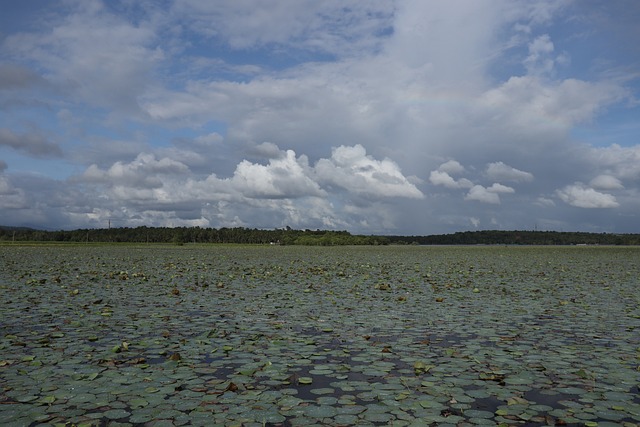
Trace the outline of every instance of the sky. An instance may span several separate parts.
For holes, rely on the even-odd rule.
[[[636,0],[251,0],[51,0],[0,0],[0,225],[26,226],[50,230],[142,226],[190,226],[345,230],[357,234],[424,235],[479,230],[532,230],[640,233],[640,3]]]

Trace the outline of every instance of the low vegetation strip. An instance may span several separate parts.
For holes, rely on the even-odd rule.
[[[408,244],[433,245],[474,245],[479,244],[522,245],[572,245],[581,244],[614,245],[640,245],[640,234],[624,234],[540,231],[500,231],[492,230],[459,232],[451,234],[420,236],[354,235],[346,231],[318,230],[297,230],[288,228],[268,230],[242,227],[232,228],[172,227],[148,227],[144,226],[132,228],[84,229],[49,231],[26,228],[0,226],[0,242],[72,242],[167,243],[175,244],[196,243],[222,243],[296,245],[319,246]]]

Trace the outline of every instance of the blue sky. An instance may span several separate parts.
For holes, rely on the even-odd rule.
[[[366,234],[434,234],[477,229],[525,229],[606,232],[640,232],[640,15],[640,4],[634,0],[605,0],[362,1],[326,0],[205,1],[191,0],[152,2],[73,0],[56,1],[4,0],[0,17],[0,224],[55,229],[116,226],[179,226],[337,229]]]

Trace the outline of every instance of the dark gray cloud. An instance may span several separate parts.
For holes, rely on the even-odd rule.
[[[61,157],[63,152],[59,145],[48,140],[42,133],[35,131],[29,133],[19,134],[15,133],[10,129],[0,128],[0,146],[6,146],[31,156],[41,158]]]
[[[0,90],[24,89],[29,88],[35,85],[40,85],[45,83],[44,79],[28,68],[16,64],[8,63],[0,63]]]

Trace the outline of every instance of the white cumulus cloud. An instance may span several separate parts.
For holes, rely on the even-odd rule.
[[[465,167],[455,160],[450,160],[438,166],[438,169],[430,172],[429,180],[433,185],[442,186],[452,189],[467,188],[471,188],[474,184],[466,178],[455,179],[451,175],[457,175],[465,172]]]
[[[141,153],[131,162],[126,163],[119,161],[115,163],[106,170],[100,169],[97,165],[93,164],[87,168],[81,178],[87,181],[93,182],[131,187],[139,187],[152,188],[162,186],[162,182],[161,175],[167,175],[184,174],[188,173],[189,168],[181,162],[165,157],[157,160],[155,154]]]
[[[511,167],[500,161],[488,164],[486,172],[488,177],[495,180],[505,181],[524,182],[528,182],[533,180],[533,174]]]
[[[446,171],[436,170],[430,172],[429,180],[433,185],[437,185],[452,189],[467,188],[471,188],[474,184],[466,178],[462,178],[456,181],[451,175],[449,175]]]
[[[474,185],[469,191],[465,197],[465,200],[469,200],[478,201],[483,203],[494,204],[500,204],[500,199],[498,194],[490,191],[486,188],[480,185]]]
[[[513,193],[516,191],[512,188],[498,183],[494,183],[489,187],[484,187],[480,185],[474,185],[469,191],[465,197],[465,200],[471,200],[478,201],[483,203],[496,204],[500,204],[501,202],[499,195],[501,193]]]
[[[566,186],[556,192],[557,196],[566,203],[572,206],[583,208],[615,208],[619,206],[614,195],[599,192],[578,182],[574,184]]]
[[[464,166],[461,165],[458,161],[454,160],[449,160],[438,167],[439,172],[440,171],[446,172],[449,174],[459,174],[464,172],[465,170]]]
[[[327,195],[309,175],[310,171],[306,155],[297,159],[294,150],[287,150],[285,157],[270,160],[268,165],[255,164],[245,160],[238,165],[231,180],[233,188],[247,197],[270,198],[293,198],[305,196],[312,196],[321,197]]]
[[[341,188],[350,192],[368,197],[396,197],[419,198],[424,197],[423,193],[403,175],[398,165],[390,159],[377,160],[367,154],[365,149],[360,143],[353,146],[342,146],[332,149],[332,155],[330,159],[320,159],[315,166],[315,170],[320,182]]]
[[[619,179],[615,177],[610,175],[602,174],[592,179],[589,184],[593,188],[601,190],[614,190],[623,189],[624,187],[622,183]]]

